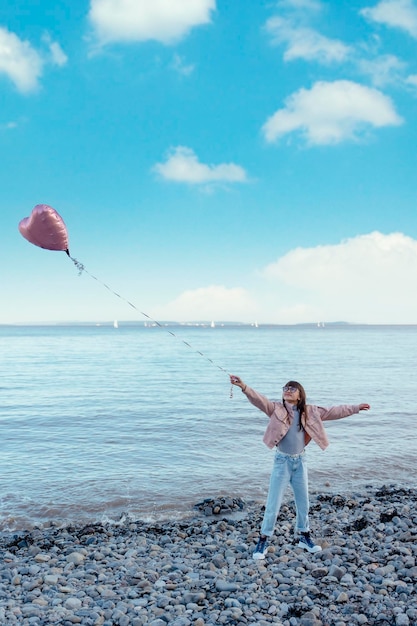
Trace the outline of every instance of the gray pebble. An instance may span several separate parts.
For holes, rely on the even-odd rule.
[[[235,591],[239,588],[237,584],[236,583],[220,579],[219,578],[216,582],[216,587],[217,591],[222,592],[228,592]]]
[[[324,550],[314,556],[302,551],[293,544],[294,510],[284,504],[265,561],[253,562],[252,553],[258,537],[263,503],[246,504],[236,498],[218,498],[197,506],[198,513],[189,519],[148,524],[130,519],[117,525],[103,524],[80,527],[59,528],[53,525],[25,533],[25,539],[0,536],[3,558],[0,565],[0,623],[12,626],[44,626],[48,624],[96,626],[208,626],[234,623],[240,626],[321,626],[325,624],[336,626],[372,625],[380,622],[400,626],[417,625],[415,525],[417,517],[417,490],[391,486],[375,490],[371,486],[361,494],[322,494],[311,498],[313,534]]]

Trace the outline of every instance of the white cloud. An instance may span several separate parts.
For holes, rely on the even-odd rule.
[[[305,11],[305,10],[314,11],[320,11],[323,7],[322,3],[318,0],[281,0],[278,4],[279,7],[296,10],[300,10]]]
[[[195,64],[187,64],[184,59],[184,58],[177,54],[174,55],[172,63],[172,68],[178,73],[184,76],[189,76],[193,72],[195,68]]]
[[[383,0],[374,7],[365,8],[359,12],[365,17],[376,22],[383,24],[390,27],[398,28],[405,31],[412,36],[417,38],[417,7],[412,0]]]
[[[253,319],[256,306],[245,289],[239,288],[229,288],[219,285],[213,285],[208,287],[204,287],[186,291],[179,296],[174,300],[155,310],[155,317],[161,319],[169,319],[178,321],[207,320],[239,321],[242,319]]]
[[[340,62],[345,60],[350,52],[350,48],[339,40],[327,38],[311,28],[294,26],[291,21],[280,17],[274,17],[269,19],[266,25],[267,31],[272,35],[274,43],[287,43],[287,48],[284,54],[284,60],[289,61],[301,58],[307,60],[312,60],[324,63]]]
[[[295,323],[345,321],[353,323],[398,324],[415,323],[417,316],[417,294],[413,286],[417,272],[417,240],[400,233],[383,234],[378,231],[344,240],[337,244],[294,249],[266,267],[250,279],[253,286],[249,289],[241,287],[230,288],[220,285],[213,285],[186,291],[173,300],[153,311],[153,318],[163,320],[170,319],[178,321],[215,320],[291,324]]]
[[[410,86],[412,90],[417,90],[417,74],[413,74],[415,75],[409,75],[406,79],[406,84]]]
[[[336,245],[324,245],[311,248],[296,248],[264,269],[262,275],[269,280],[269,291],[273,290],[271,283],[275,286],[277,305],[277,321],[284,323],[304,322],[317,320],[374,323],[414,323],[417,318],[417,292],[412,288],[417,274],[417,241],[401,233],[383,234],[378,231],[343,241]]]
[[[395,56],[387,54],[371,60],[362,59],[358,61],[358,69],[363,73],[369,75],[374,86],[380,87],[401,81],[406,64]]]
[[[67,63],[68,59],[67,55],[65,54],[60,45],[56,42],[50,42],[49,47],[51,55],[51,59],[54,64],[62,67]]]
[[[308,144],[336,144],[346,140],[357,139],[359,135],[370,127],[379,127],[402,124],[402,119],[396,112],[390,99],[379,91],[350,81],[341,80],[333,82],[316,82],[310,90],[301,89],[290,96],[285,103],[285,108],[280,109],[269,118],[263,127],[264,136],[268,142],[272,142],[287,134],[297,131],[301,132]]]
[[[12,121],[2,124],[0,124],[0,130],[2,131],[13,130],[17,128],[18,127],[18,123],[14,121]]]
[[[6,74],[20,92],[27,93],[36,89],[43,69],[43,62],[41,57],[31,45],[28,41],[23,41],[15,34],[0,26],[0,73]]]
[[[166,161],[155,165],[153,169],[162,177],[167,180],[192,184],[196,184],[220,182],[247,182],[247,175],[244,169],[240,166],[233,163],[224,163],[216,165],[208,165],[200,162],[197,156],[192,149],[182,146],[178,146],[169,153]]]
[[[183,0],[179,1],[165,0],[91,0],[89,16],[91,22],[101,43],[156,40],[166,44],[172,43],[182,38],[195,26],[210,23],[212,11],[216,9],[216,0]]]

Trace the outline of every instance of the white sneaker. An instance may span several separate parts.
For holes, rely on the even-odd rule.
[[[267,540],[267,536],[259,539],[257,545],[253,554],[253,559],[258,560],[266,559],[265,558],[265,556],[268,550]]]
[[[318,552],[322,550],[321,546],[314,544],[314,543],[310,536],[310,533],[302,533],[299,540],[298,547],[300,547],[310,552],[310,553],[314,553]]]

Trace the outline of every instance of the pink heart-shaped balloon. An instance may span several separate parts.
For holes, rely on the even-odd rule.
[[[43,204],[39,204],[34,207],[30,216],[22,219],[18,226],[19,230],[23,237],[33,244],[44,249],[66,251],[68,250],[68,236],[66,227],[64,222],[60,215],[50,206]]]

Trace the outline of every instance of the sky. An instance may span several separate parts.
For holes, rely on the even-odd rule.
[[[371,324],[417,324],[417,0],[240,0],[58,0],[50,4],[19,0],[2,0],[0,7],[0,228],[1,324],[74,321],[143,320],[142,311],[159,321],[209,320],[287,324],[340,321]],[[25,240],[17,227],[37,204],[51,205],[62,216],[68,231],[70,252],[90,273],[80,273],[64,252],[43,250]]]

